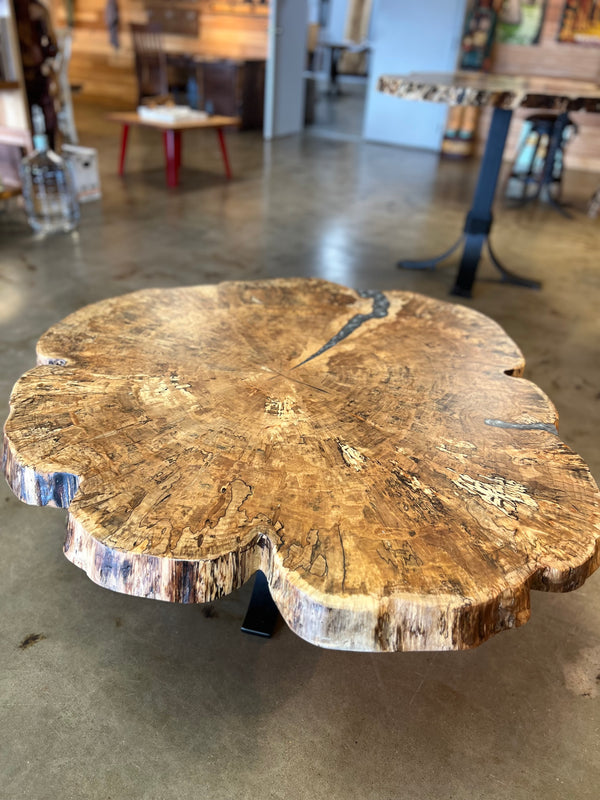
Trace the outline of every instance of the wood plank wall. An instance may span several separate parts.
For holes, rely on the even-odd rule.
[[[216,2],[212,0],[201,0],[175,3],[171,0],[152,0],[151,4],[142,0],[120,0],[120,47],[117,51],[111,46],[104,20],[106,0],[86,0],[75,3],[75,23],[73,33],[73,55],[69,74],[72,83],[82,85],[82,92],[87,96],[119,108],[134,106],[138,97],[129,29],[129,23],[145,23],[147,19],[146,7],[187,8],[199,12],[198,37],[164,35],[165,49],[172,52],[195,53],[226,58],[253,59],[267,58],[268,5],[243,4],[237,0]],[[63,0],[49,0],[55,25],[63,28],[66,24],[65,5]]]
[[[596,81],[600,80],[600,47],[558,43],[557,36],[565,0],[548,0],[544,24],[539,45],[527,46],[495,44],[492,71],[501,74],[544,75]],[[600,172],[600,114],[583,113],[571,115],[579,128],[579,134],[570,144],[566,154],[566,167]],[[510,159],[514,157],[523,119],[532,113],[531,109],[518,111],[514,113],[504,158]],[[479,127],[479,148],[482,152],[492,113],[488,109],[481,115]]]

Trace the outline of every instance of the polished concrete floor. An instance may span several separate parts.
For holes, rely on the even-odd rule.
[[[66,512],[23,506],[4,487],[0,489],[0,799],[5,800],[158,800],[189,797],[211,800],[343,800],[533,800],[598,799],[600,779],[600,576],[568,596],[533,593],[531,621],[521,629],[504,633],[472,652],[373,655],[326,651],[307,644],[282,625],[270,641],[239,633],[250,586],[207,608],[174,605],[118,595],[95,586],[61,554]],[[17,209],[0,214],[0,410],[4,417],[11,385],[34,361],[34,342],[48,326],[84,304],[139,288],[277,276],[319,276],[360,288],[411,289],[445,300],[454,274],[453,262],[433,273],[400,272],[393,267],[396,257],[427,255],[444,249],[460,230],[476,173],[473,165],[439,163],[434,154],[310,137],[291,138],[266,145],[254,133],[229,137],[235,180],[223,178],[216,141],[208,134],[187,137],[181,188],[165,190],[159,138],[150,132],[132,131],[127,178],[116,178],[117,130],[89,107],[77,110],[82,141],[99,148],[104,199],[84,207],[79,234],[40,241],[32,239]],[[561,434],[600,477],[600,224],[579,213],[569,222],[545,207],[510,211],[498,206],[494,239],[497,251],[513,269],[545,281],[539,293],[496,283],[493,269],[486,264],[469,305],[492,316],[514,337],[528,358],[528,375],[550,393],[561,414]],[[598,178],[572,173],[564,190],[576,209],[583,208]]]
[[[332,95],[327,81],[319,80],[316,85],[314,111],[314,121],[306,131],[310,135],[346,141],[358,142],[362,137],[366,98],[367,78],[361,78],[343,75],[338,77],[338,95]]]

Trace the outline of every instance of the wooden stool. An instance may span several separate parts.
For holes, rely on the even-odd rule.
[[[566,114],[539,113],[528,117],[525,123],[529,129],[524,129],[507,187],[507,197],[525,203],[540,198],[563,210],[559,203],[563,172],[563,155],[565,144],[569,137],[568,131],[577,132],[577,127]],[[513,194],[512,188],[517,186],[517,191]],[[533,187],[533,193],[528,192],[529,187]]]

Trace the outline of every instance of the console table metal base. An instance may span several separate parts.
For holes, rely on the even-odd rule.
[[[448,250],[436,257],[420,261],[400,260],[397,267],[411,269],[431,269],[452,254],[460,245],[464,243],[463,253],[452,294],[470,298],[475,279],[483,245],[486,244],[491,261],[501,274],[502,281],[529,288],[541,288],[538,281],[522,277],[506,269],[495,255],[490,245],[489,238],[492,226],[492,206],[502,162],[502,156],[512,114],[510,109],[495,108],[494,111],[471,208],[467,215],[462,235]]]
[[[500,273],[502,282],[534,289],[540,289],[542,284],[538,281],[521,276],[507,269],[498,258],[493,250],[487,234],[469,235],[463,233],[451,247],[443,253],[433,258],[416,261],[407,260],[397,262],[398,268],[418,270],[419,269],[433,269],[458,249],[460,245],[464,243],[463,257],[460,270],[455,283],[450,293],[457,296],[472,297],[471,288],[484,244],[487,248],[490,260],[494,266]]]

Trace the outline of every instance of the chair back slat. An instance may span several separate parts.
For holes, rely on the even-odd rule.
[[[164,50],[160,28],[153,24],[135,24],[131,23],[130,28],[135,60],[136,74],[138,82],[138,103],[142,102],[143,98],[168,94],[169,88],[168,83],[166,54]]]

